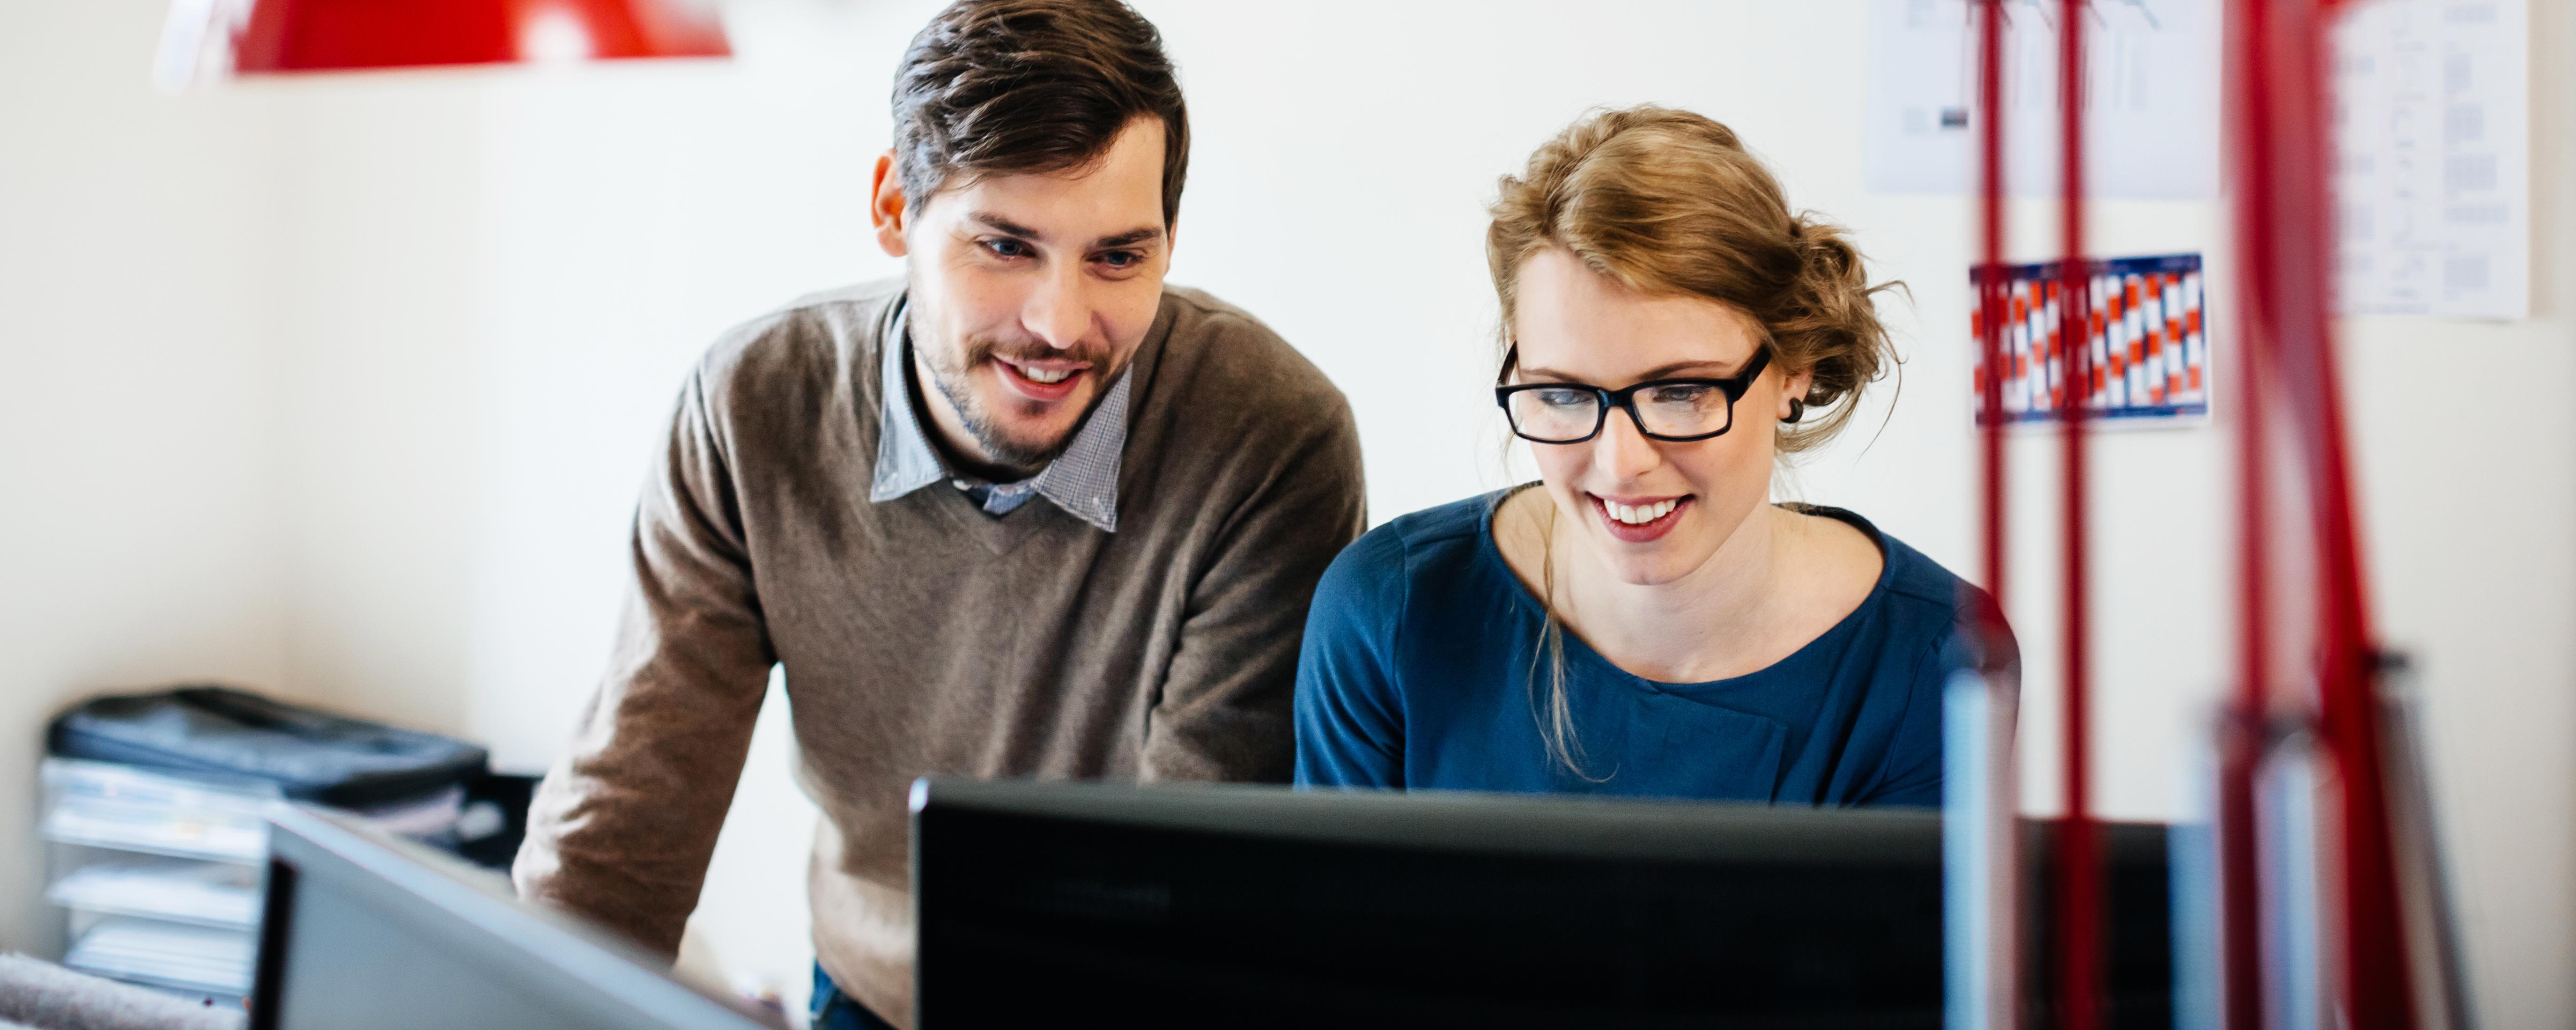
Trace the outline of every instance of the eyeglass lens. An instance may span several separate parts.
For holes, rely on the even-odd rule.
[[[1580,387],[1547,388],[1521,390],[1510,395],[1508,409],[1516,432],[1527,438],[1544,442],[1576,442],[1592,436],[1602,424],[1602,397],[1597,391]],[[1632,399],[1643,430],[1650,435],[1670,437],[1702,436],[1726,430],[1730,420],[1730,398],[1719,387],[1695,384],[1656,385],[1636,392]]]

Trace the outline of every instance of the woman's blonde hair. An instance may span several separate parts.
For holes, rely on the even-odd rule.
[[[1652,105],[1591,112],[1533,153],[1521,175],[1502,177],[1487,237],[1488,263],[1502,308],[1503,348],[1511,346],[1518,271],[1531,253],[1560,247],[1593,271],[1645,294],[1703,296],[1742,311],[1761,326],[1776,369],[1784,376],[1812,373],[1796,422],[1776,424],[1774,442],[1779,453],[1805,452],[1831,439],[1850,421],[1860,391],[1896,362],[1873,295],[1896,284],[1869,284],[1861,255],[1840,227],[1809,212],[1791,213],[1776,179],[1727,126],[1699,114]],[[1546,626],[1531,672],[1535,711],[1535,672],[1542,657],[1554,670],[1545,713],[1536,713],[1553,757],[1585,777],[1567,705],[1561,625],[1553,606],[1552,517],[1541,564]]]

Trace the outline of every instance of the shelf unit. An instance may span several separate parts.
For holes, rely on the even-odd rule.
[[[63,965],[116,980],[151,986],[222,1006],[237,1005],[250,987],[263,894],[268,814],[285,802],[276,786],[265,781],[177,774],[113,763],[51,757],[42,766],[43,803],[38,830],[48,849],[47,901],[69,912],[70,942]],[[425,841],[453,834],[465,794],[460,786],[387,809],[358,813],[381,828]]]
[[[248,779],[184,778],[116,763],[47,759],[40,770],[44,796],[38,832],[48,845],[48,901],[69,911],[71,938],[63,963],[74,969],[232,1005],[248,992],[255,946],[268,812],[282,800],[274,784]]]

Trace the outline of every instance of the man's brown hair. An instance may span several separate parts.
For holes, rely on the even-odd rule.
[[[1103,156],[1122,130],[1136,117],[1158,117],[1166,128],[1162,204],[1167,230],[1175,221],[1187,165],[1189,139],[1185,105],[1157,28],[1118,0],[959,0],[938,14],[913,40],[896,74],[892,100],[897,177],[909,202],[918,208],[951,182],[988,175],[1062,171],[1086,166]]]

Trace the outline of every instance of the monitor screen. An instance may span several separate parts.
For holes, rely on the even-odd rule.
[[[757,1030],[774,1025],[750,1009],[691,988],[667,975],[668,964],[573,918],[518,901],[505,878],[310,809],[279,814],[271,823],[267,902],[251,1002],[251,1030],[522,1030]]]
[[[1927,811],[1802,809],[1565,797],[1317,791],[1241,786],[1153,786],[932,780],[915,787],[914,878],[920,931],[916,1030],[975,1030],[1099,1016],[1124,1026],[1939,1027],[1942,1015],[1940,817]],[[2154,826],[2112,827],[2115,1026],[2169,1025],[2162,838]]]

